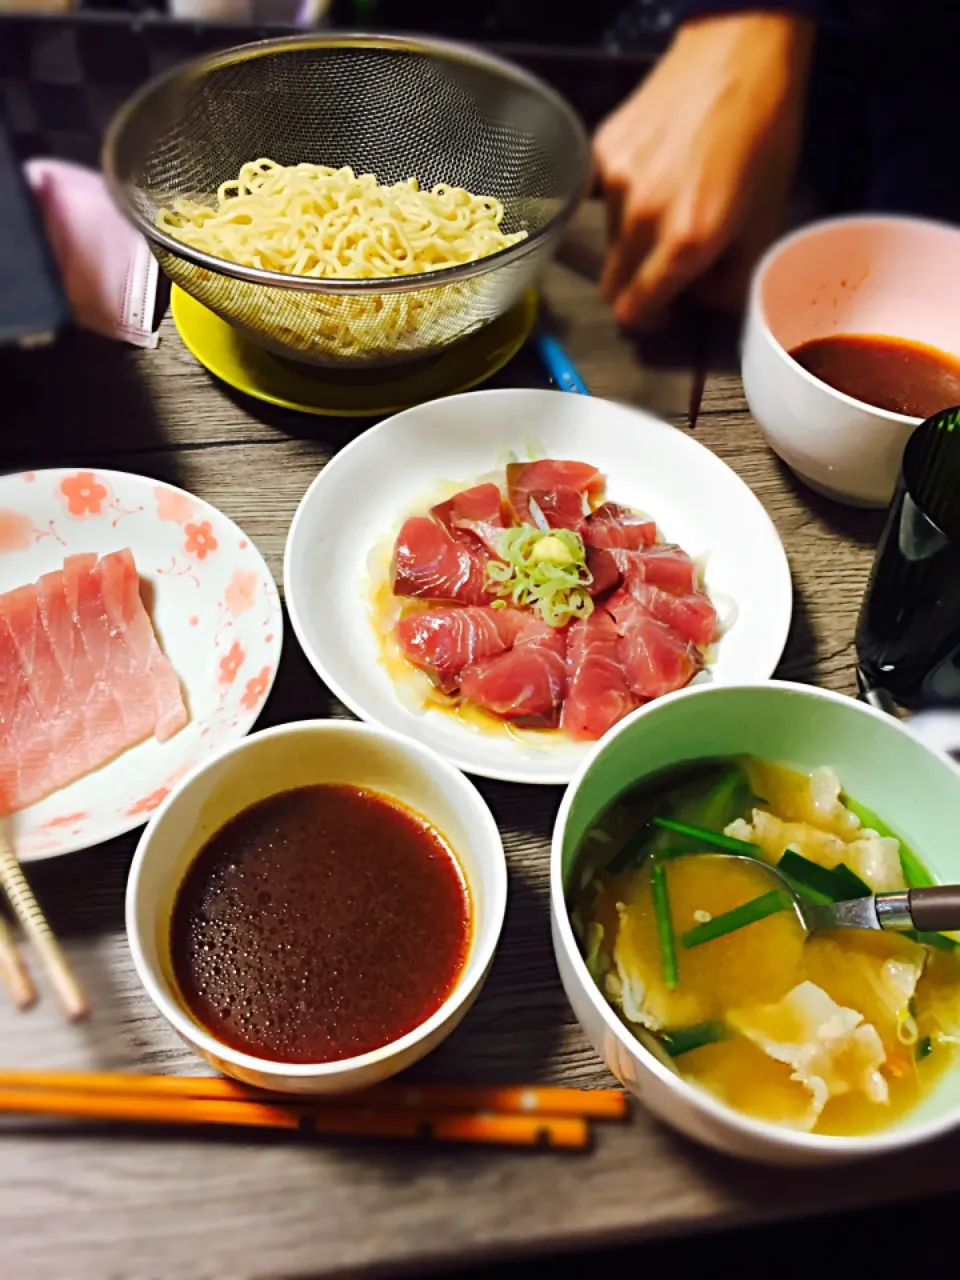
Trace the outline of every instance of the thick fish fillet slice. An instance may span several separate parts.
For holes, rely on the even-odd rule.
[[[512,646],[517,636],[528,624],[528,616],[519,610],[482,607],[453,608],[442,607],[409,615],[398,623],[396,634],[400,648],[410,662],[431,674],[437,684],[448,692],[457,689],[461,672],[471,663],[502,652]]]
[[[630,687],[620,655],[620,637],[613,619],[605,609],[598,609],[586,618],[575,621],[570,627],[567,649],[567,667],[568,689],[563,708],[562,726],[570,736],[579,740],[596,740],[641,703]]]
[[[606,501],[587,518],[582,531],[584,542],[597,548],[609,549],[613,548],[639,550],[656,542],[657,530],[655,522],[619,504]]]
[[[555,718],[564,697],[566,686],[566,636],[564,630],[555,628],[529,617],[510,649],[475,662],[462,671],[460,685],[462,696],[503,719],[532,718]]]
[[[166,741],[186,724],[187,718],[179,681],[172,667],[159,648],[151,622],[141,602],[139,577],[133,556],[128,548],[100,560],[96,570],[108,619],[112,627],[119,633],[130,656],[130,675],[144,690],[144,697],[147,707],[152,699],[155,712],[155,725],[152,730],[160,742]]]
[[[415,516],[409,518],[402,527],[395,542],[393,590],[395,595],[452,601],[475,606],[487,605],[492,599],[485,586],[485,568],[490,559],[489,552],[474,538],[466,534],[456,536],[442,524],[429,517]]]
[[[82,773],[86,766],[87,747],[84,722],[73,713],[73,691],[58,663],[40,616],[38,587],[31,584],[9,592],[4,596],[0,627],[6,627],[19,657],[22,685],[26,692],[20,694],[30,718],[42,726],[46,737],[43,759],[52,752],[63,761],[63,767],[71,772]],[[37,743],[44,739],[37,735]]]
[[[37,583],[0,595],[0,814],[9,813],[33,803],[104,764],[153,733],[162,741],[186,723],[187,715],[176,674],[161,651],[139,595],[139,579],[132,554],[127,549],[100,559],[93,555],[67,556],[62,570],[46,575]]]
[[[616,624],[620,637],[618,655],[629,687],[640,699],[652,699],[685,687],[703,666],[703,657],[692,643],[648,612],[633,596],[621,589],[606,605]]]
[[[505,526],[503,498],[498,486],[488,482],[459,492],[448,500],[431,508],[430,515],[449,530],[454,536],[468,534],[483,544],[492,555],[499,556],[500,539]]]

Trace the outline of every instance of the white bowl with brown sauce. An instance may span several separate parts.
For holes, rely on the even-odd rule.
[[[664,954],[649,866],[629,864],[630,823],[659,811],[642,806],[669,793],[671,770],[712,761],[764,761],[787,769],[817,800],[816,823],[779,830],[805,856],[839,848],[848,874],[851,862],[871,890],[918,882],[923,867],[938,883],[960,881],[960,848],[950,834],[960,790],[960,768],[894,719],[834,692],[775,681],[766,685],[702,688],[677,692],[631,715],[602,742],[568,788],[555,823],[551,865],[551,916],[556,957],[566,994],[588,1038],[620,1081],[654,1113],[686,1135],[727,1154],[779,1165],[824,1165],[894,1151],[937,1137],[960,1125],[960,1083],[953,1018],[960,1024],[960,962],[948,939],[929,947],[903,935],[852,930],[804,936],[791,911],[777,907],[721,935],[720,915],[776,886],[756,863],[734,864],[737,875],[755,874],[763,884],[730,887],[691,879],[708,860],[659,853],[675,964],[672,987]],[[788,775],[778,768],[766,774],[769,797],[753,797],[727,831],[770,849],[768,832],[799,799],[769,779]]]
[[[428,749],[383,730],[350,722],[308,721],[279,726],[250,737],[196,769],[157,810],[139,842],[129,877],[126,907],[127,932],[136,971],[153,1004],[179,1035],[216,1070],[252,1086],[298,1094],[338,1093],[363,1088],[392,1076],[433,1050],[462,1020],[484,984],[500,935],[507,897],[506,862],[499,830],[483,799],[463,775]]]
[[[754,272],[743,338],[742,375],[748,405],[773,451],[811,488],[839,501],[859,506],[887,506],[892,496],[905,443],[916,426],[929,415],[960,402],[960,320],[955,303],[960,284],[960,227],[911,217],[860,215],[816,222],[782,239],[769,250]]]

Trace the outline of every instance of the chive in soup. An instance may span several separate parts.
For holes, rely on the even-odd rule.
[[[933,882],[920,860],[878,818],[842,793],[839,779],[826,767],[809,774],[754,758],[702,762],[659,775],[618,798],[601,816],[579,850],[569,901],[572,925],[594,981],[633,1035],[686,1078],[747,1115],[797,1130],[855,1136],[889,1125],[923,1098],[951,1062],[960,1039],[960,954],[952,937],[844,929],[806,935],[788,896],[763,866],[776,865],[796,889],[823,903]],[[688,856],[721,852],[748,854],[752,861]]]

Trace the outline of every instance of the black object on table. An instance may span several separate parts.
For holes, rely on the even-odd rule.
[[[0,127],[0,345],[35,345],[52,340],[70,318],[70,309],[60,283],[58,272],[47,244],[37,206],[5,132]]]
[[[881,539],[857,627],[858,674],[864,696],[881,704],[890,699],[906,708],[960,704],[960,428],[960,408],[951,408],[931,417],[917,428],[906,445],[899,482]]]

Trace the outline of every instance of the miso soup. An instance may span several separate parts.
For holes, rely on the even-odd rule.
[[[634,1036],[681,1074],[743,1113],[791,1128],[825,1134],[861,1134],[885,1126],[917,1103],[951,1061],[960,1037],[960,951],[952,937],[843,929],[807,936],[789,898],[764,864],[776,865],[797,889],[822,903],[933,882],[916,856],[877,818],[842,793],[839,779],[826,767],[807,774],[749,757],[704,762],[654,778],[615,801],[588,834],[578,855],[569,896],[572,923],[593,979]],[[747,854],[743,859],[694,854]]]

